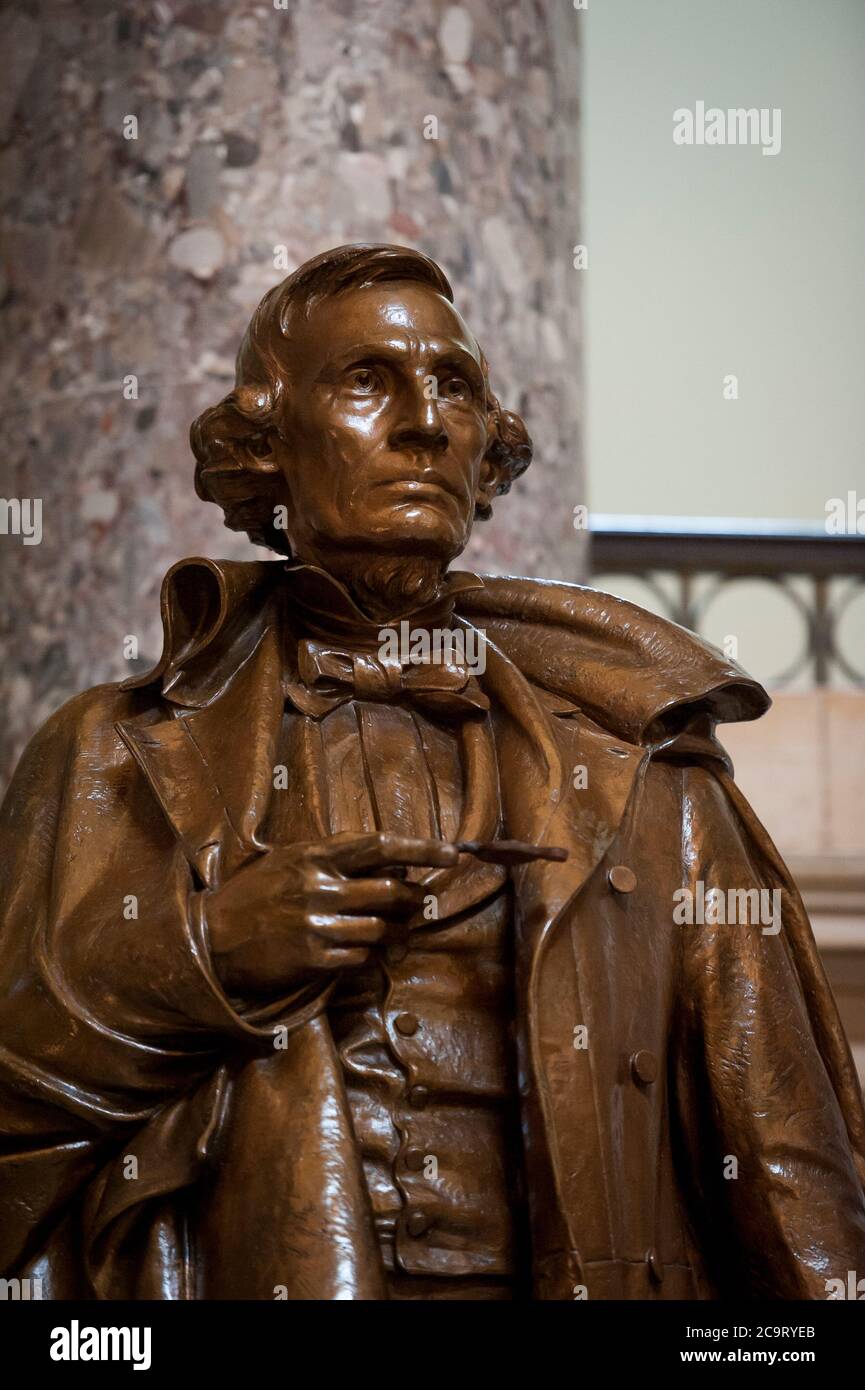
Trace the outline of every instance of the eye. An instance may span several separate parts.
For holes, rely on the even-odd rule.
[[[472,389],[468,381],[462,377],[454,375],[444,379],[439,388],[439,395],[450,401],[462,401],[470,399],[472,394]]]
[[[383,386],[382,378],[377,371],[369,367],[358,367],[349,371],[347,378],[349,389],[359,395],[372,395],[382,390]]]

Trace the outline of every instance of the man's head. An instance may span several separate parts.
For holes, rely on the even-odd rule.
[[[531,443],[521,419],[502,410],[489,388],[487,364],[472,334],[453,306],[451,286],[435,263],[416,251],[394,246],[345,246],[313,258],[266,295],[253,316],[237,357],[236,388],[217,406],[203,413],[191,427],[198,494],[223,506],[227,525],[274,549],[339,572],[355,567],[411,561],[440,572],[466,545],[475,516],[489,517],[492,503],[531,462]]]

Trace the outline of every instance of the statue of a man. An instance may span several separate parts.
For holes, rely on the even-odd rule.
[[[865,1267],[865,1118],[851,1058],[799,898],[773,845],[734,785],[715,722],[759,717],[769,702],[758,684],[695,636],[623,601],[577,586],[449,571],[473,528],[530,462],[527,429],[491,393],[486,361],[436,264],[405,247],[349,245],[314,258],[264,297],[239,350],[236,389],[192,426],[198,493],[281,559],[258,563],[182,560],[164,580],[164,655],[150,673],[76,697],[45,725],[25,753],[3,808],[0,1035],[0,1271],[39,1279],[51,1298],[538,1299],[825,1298],[829,1281]]]

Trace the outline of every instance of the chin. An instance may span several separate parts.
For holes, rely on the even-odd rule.
[[[446,514],[438,507],[413,504],[410,509],[400,508],[381,517],[380,522],[369,535],[369,543],[379,549],[415,552],[448,560],[463,549],[468,539],[468,529],[461,517],[458,522],[452,514]]]

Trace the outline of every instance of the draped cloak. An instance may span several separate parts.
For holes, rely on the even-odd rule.
[[[485,693],[489,695],[506,836],[568,848],[566,862],[533,862],[513,871],[519,1101],[531,1225],[534,1298],[826,1297],[826,1281],[865,1267],[865,1115],[851,1056],[799,896],[773,844],[736,787],[715,723],[761,716],[770,702],[759,685],[694,634],[621,600],[576,585],[489,577],[457,599],[457,621],[486,633]],[[282,702],[280,652],[290,626],[280,564],[191,560],[173,566],[163,584],[164,655],[150,673],[72,699],[32,739],[0,814],[0,1275],[42,1278],[44,1297],[372,1299],[384,1296],[382,1271],[327,1011],[327,981],[264,1003],[227,996],[210,959],[206,894],[266,849],[257,832],[267,813]],[[741,923],[675,924],[672,895],[699,886],[781,892],[781,931]],[[634,892],[616,892],[608,871],[619,865],[636,875]]]

